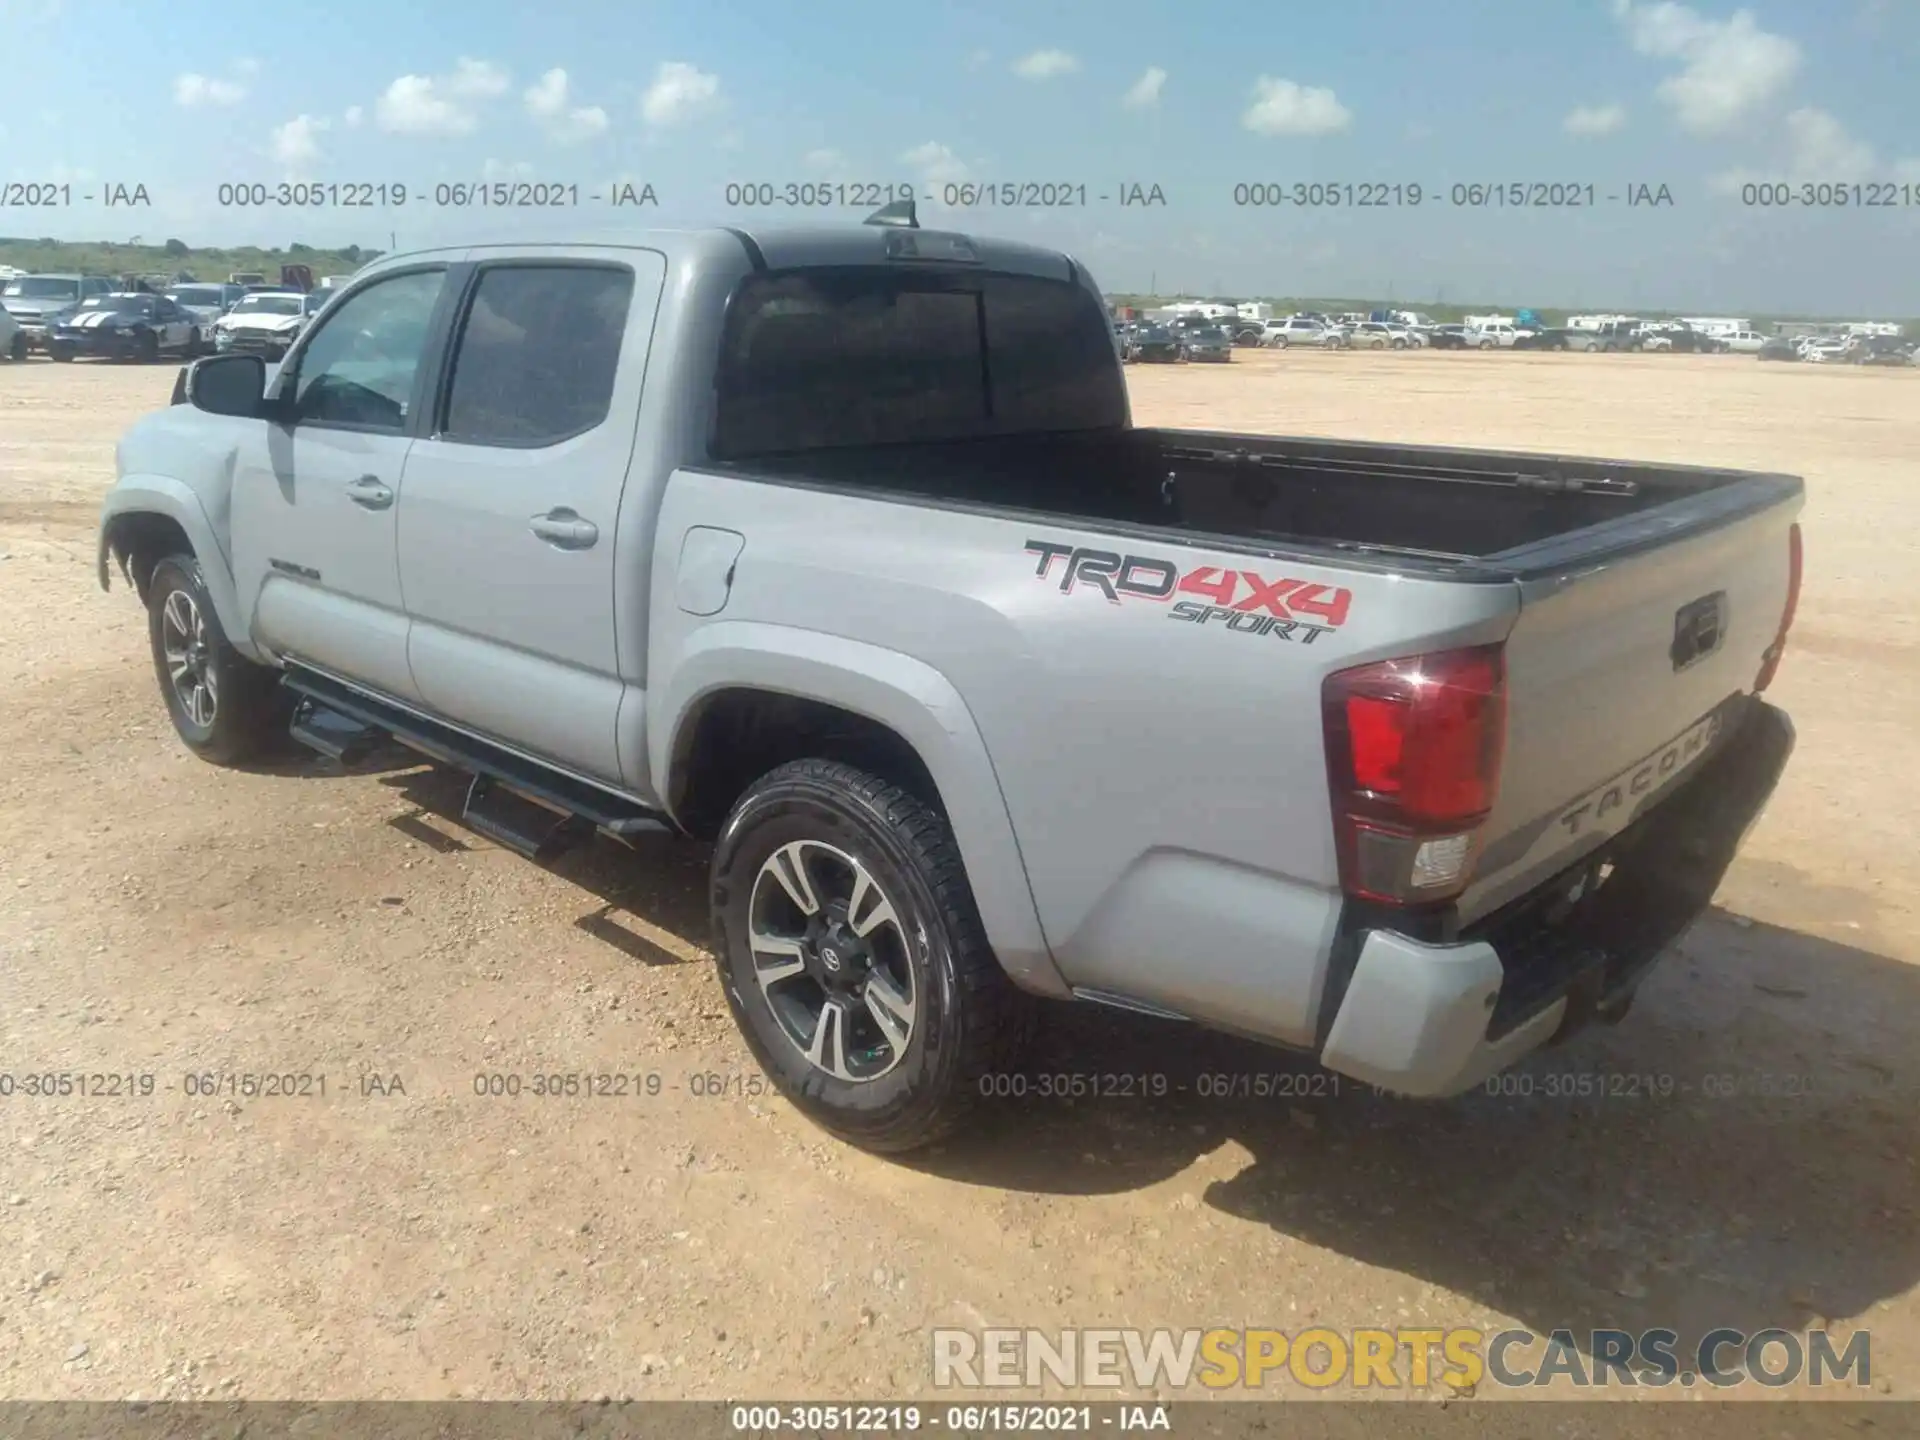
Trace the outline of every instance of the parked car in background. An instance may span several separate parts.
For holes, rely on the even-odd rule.
[[[218,323],[215,332],[216,349],[222,353],[237,352],[259,354],[272,361],[282,357],[328,292],[316,292],[320,300],[286,290],[264,290],[245,294]]]
[[[1185,338],[1188,360],[1198,362],[1230,362],[1233,357],[1233,342],[1226,330],[1217,325],[1189,330]]]
[[[1643,324],[1635,318],[1604,322],[1595,332],[1598,350],[1607,353],[1638,351],[1641,347]]]
[[[1393,333],[1405,341],[1407,348],[1425,348],[1428,343],[1428,328],[1413,324],[1389,321],[1385,322]]]
[[[1756,353],[1757,359],[1765,361],[1801,362],[1804,358],[1801,346],[1797,340],[1790,337],[1776,336],[1765,340]]]
[[[1407,349],[1411,343],[1404,331],[1384,323],[1363,320],[1353,327],[1350,336],[1353,349]]]
[[[89,298],[53,320],[46,337],[46,350],[55,361],[67,362],[84,357],[154,362],[168,354],[191,359],[204,351],[206,331],[191,314],[164,296],[143,292],[119,292]]]
[[[1292,346],[1309,346],[1323,348],[1340,348],[1348,343],[1347,332],[1320,319],[1302,315],[1296,315],[1270,329],[1264,343],[1269,348],[1288,348]]]
[[[201,322],[207,333],[211,335],[218,320],[230,310],[246,293],[244,288],[236,285],[215,283],[195,283],[191,284],[176,284],[164,291],[166,297],[193,315]]]
[[[1757,332],[1749,330],[1742,330],[1729,333],[1722,338],[1726,350],[1734,353],[1753,354],[1758,353],[1767,343],[1766,338]]]
[[[1562,327],[1517,327],[1512,348],[1523,350],[1552,351],[1567,351],[1575,348],[1592,349],[1591,339],[1582,333]]]
[[[29,350],[44,350],[49,321],[90,298],[113,293],[115,286],[109,277],[67,273],[42,273],[10,277],[0,287],[0,303],[6,307],[25,338]]]
[[[1849,341],[1837,338],[1816,339],[1803,347],[1803,360],[1812,363],[1828,363],[1843,360],[1848,356],[1851,347]]]
[[[1881,366],[1892,365],[1904,366],[1912,362],[1913,347],[1898,337],[1888,336],[1866,337],[1848,356],[1856,364]]]
[[[1134,351],[1136,361],[1143,363],[1176,363],[1187,359],[1187,345],[1183,335],[1171,327],[1162,325],[1151,325],[1143,328],[1135,338]]]
[[[1468,348],[1465,325],[1448,323],[1434,326],[1428,336],[1428,342],[1431,348],[1439,350],[1455,350]]]
[[[28,358],[28,345],[27,340],[18,323],[5,308],[4,304],[0,304],[0,354],[13,361],[21,361]]]
[[[1466,332],[1468,348],[1487,350],[1495,348],[1512,348],[1519,337],[1519,330],[1509,321],[1490,321],[1470,328]]]

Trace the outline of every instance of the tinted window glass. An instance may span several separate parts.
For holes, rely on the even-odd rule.
[[[322,323],[297,363],[294,395],[297,418],[304,423],[333,423],[397,431],[403,429],[434,306],[440,291],[444,272],[438,270],[405,274],[379,281],[349,298]],[[298,313],[298,297],[293,298],[293,313]]]
[[[817,269],[750,278],[731,305],[721,358],[713,452],[717,458],[875,444],[933,441],[1039,431],[1105,428],[1124,424],[1127,402],[1105,311],[1091,295],[1072,283],[968,271],[903,271],[859,267]]]
[[[596,427],[608,416],[634,282],[633,273],[623,267],[506,266],[483,272],[461,330],[441,438],[455,443],[532,445],[553,443]]]

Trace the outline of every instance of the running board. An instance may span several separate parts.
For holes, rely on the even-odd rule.
[[[528,858],[543,860],[600,831],[624,843],[643,834],[674,833],[674,826],[663,813],[444,723],[379,699],[291,661],[280,683],[300,700],[290,734],[304,744],[334,758],[363,755],[385,737],[472,777],[461,820],[478,833]],[[540,827],[503,813],[498,801],[503,796],[526,802],[558,820]]]
[[[384,736],[380,731],[320,705],[312,699],[303,697],[296,704],[289,730],[292,739],[344,767],[355,765],[378,749]]]

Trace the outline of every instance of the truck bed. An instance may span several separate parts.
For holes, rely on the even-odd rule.
[[[1475,562],[1535,550],[1573,534],[1631,519],[1676,502],[1711,497],[1698,519],[1757,509],[1798,488],[1793,479],[1726,470],[1533,454],[1149,428],[853,448],[753,459],[741,471],[951,501],[972,502],[1100,523],[1157,527],[1281,546],[1331,547],[1357,555],[1373,550],[1438,562]],[[1664,514],[1649,537],[1671,537],[1685,517]]]

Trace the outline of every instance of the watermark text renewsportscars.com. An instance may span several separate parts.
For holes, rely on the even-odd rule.
[[[1467,1392],[1483,1384],[1515,1390],[1560,1384],[1578,1388],[1791,1386],[1867,1389],[1873,1385],[1870,1332],[1714,1329],[1688,1344],[1672,1329],[1551,1331],[1400,1327],[1351,1329],[1101,1329],[935,1328],[931,1333],[932,1379],[938,1389],[1122,1388],[1135,1391],[1313,1389],[1422,1390],[1436,1383]]]

